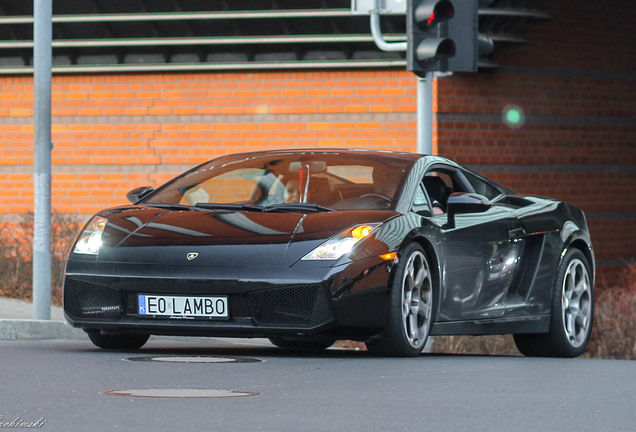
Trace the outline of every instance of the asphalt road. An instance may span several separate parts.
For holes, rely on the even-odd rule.
[[[375,358],[358,351],[330,350],[317,355],[283,351],[262,343],[236,340],[151,339],[144,349],[137,352],[108,352],[97,350],[87,341],[0,341],[0,424],[14,421],[41,422],[42,430],[57,431],[193,431],[516,431],[632,431],[636,422],[636,362],[577,359],[572,360],[450,355],[426,355],[412,359]],[[159,388],[168,396],[202,396],[203,391],[220,390],[224,396],[240,396],[226,391],[243,392],[246,396],[213,398],[164,398],[110,395],[103,392],[133,390],[142,395]],[[251,362],[218,362],[233,358],[259,360]],[[155,361],[134,361],[141,357],[151,357]]]

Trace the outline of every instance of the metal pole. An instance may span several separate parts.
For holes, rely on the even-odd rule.
[[[424,127],[426,131],[424,149],[426,154],[433,154],[433,148],[432,144],[433,140],[433,88],[434,72],[427,72],[425,82],[425,104],[426,104],[424,112]]]
[[[407,42],[395,42],[391,43],[384,41],[380,23],[380,13],[379,0],[374,0],[373,9],[369,11],[370,13],[370,25],[373,38],[376,45],[380,50],[388,52],[403,51],[407,51]]]
[[[52,0],[34,0],[34,160],[34,206],[33,267],[33,318],[39,320],[50,320],[51,290],[51,129],[52,29]]]
[[[418,77],[417,90],[417,153],[424,154],[433,154],[432,138],[433,118],[433,86],[434,72],[427,72],[424,79]]]
[[[433,116],[433,86],[434,72],[427,72],[424,79],[418,77],[417,90],[417,153],[422,154],[432,154],[432,138]],[[433,349],[434,338],[429,336],[423,349],[424,353],[431,353]]]

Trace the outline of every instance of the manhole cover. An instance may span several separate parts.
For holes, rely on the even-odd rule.
[[[146,356],[144,357],[135,357],[127,358],[127,360],[134,361],[163,362],[188,363],[238,363],[261,362],[260,359],[240,357],[230,357],[208,356]]]
[[[101,392],[107,395],[130,397],[165,398],[223,398],[238,397],[255,396],[260,393],[211,389],[132,389],[130,390],[113,390]]]

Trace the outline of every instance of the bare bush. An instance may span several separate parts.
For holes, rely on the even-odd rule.
[[[2,232],[2,237],[0,240],[0,274],[2,274],[2,278],[0,286],[0,295],[16,298],[27,299],[31,298],[32,251],[32,246],[29,234],[22,229],[23,222],[22,220],[17,228],[12,227],[5,223],[0,226],[0,232]]]
[[[438,353],[470,354],[477,355],[499,355],[503,356],[520,355],[519,351],[517,350],[511,335],[472,336],[452,335],[454,336],[435,336],[433,342],[433,352]]]
[[[595,303],[595,321],[592,336],[588,350],[589,356],[596,358],[623,359],[636,359],[636,263],[628,264],[622,283],[618,286],[601,290],[597,295]]]
[[[2,236],[0,240],[0,272],[3,276],[0,280],[0,295],[8,297],[32,300],[33,239],[33,214],[29,213],[24,215],[16,228],[12,228],[6,223],[0,225]],[[79,226],[75,218],[71,215],[53,212],[51,218],[51,270],[52,274],[51,297],[54,304],[62,304],[62,288],[66,259],[77,234]]]

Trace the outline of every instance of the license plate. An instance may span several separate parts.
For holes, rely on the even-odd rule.
[[[143,294],[138,294],[138,314],[141,316],[161,316],[177,318],[213,318],[226,319],[229,317],[228,298],[225,296],[205,297],[191,296],[174,296]]]

